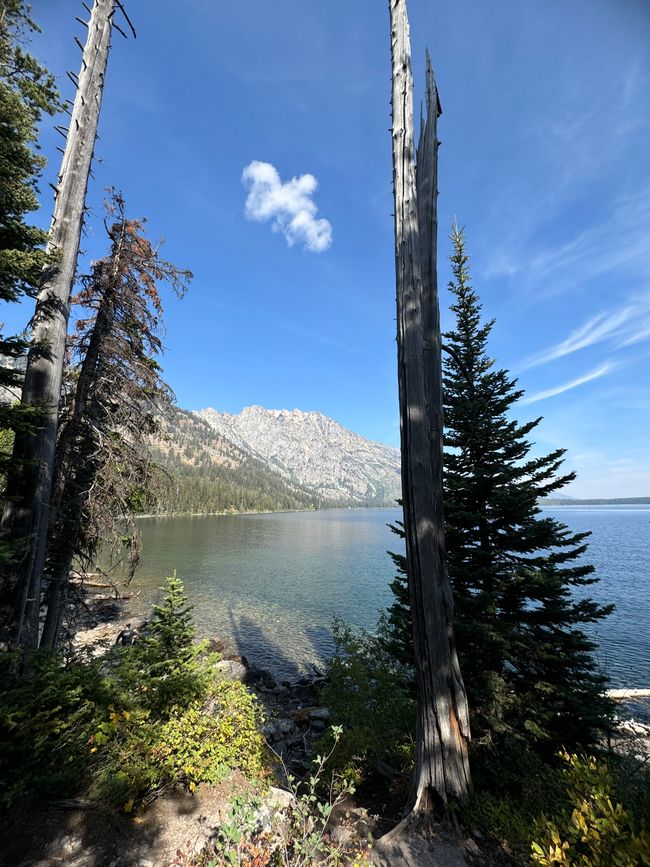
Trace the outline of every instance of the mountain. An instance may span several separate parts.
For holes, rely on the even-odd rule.
[[[156,502],[146,504],[146,510],[160,513],[225,512],[299,510],[352,505],[349,501],[339,498],[326,498],[277,473],[264,462],[220,435],[204,420],[195,414],[176,408],[171,408],[160,418],[161,432],[150,445],[153,460],[165,470],[166,479],[162,481]]]
[[[209,407],[194,414],[206,422],[214,431],[238,448],[250,454],[287,481],[323,498],[348,501],[358,505],[394,504],[401,494],[400,471],[400,455],[397,449],[376,443],[348,430],[333,420],[317,412],[304,412],[300,410],[268,410],[258,406],[250,406],[237,415],[222,413]]]

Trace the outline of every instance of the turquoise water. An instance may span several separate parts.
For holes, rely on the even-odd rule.
[[[331,623],[335,616],[359,627],[374,628],[378,611],[391,603],[390,583],[395,571],[386,550],[400,550],[400,541],[385,525],[399,519],[400,511],[367,509],[243,516],[206,516],[145,519],[139,522],[143,537],[143,564],[134,583],[145,603],[153,601],[162,578],[177,569],[191,598],[200,635],[232,638],[246,657],[284,677],[299,673],[310,662],[322,661],[332,652]],[[650,507],[560,507],[546,510],[575,530],[592,530],[589,557],[602,581],[588,591],[601,602],[615,602],[617,611],[595,630],[599,662],[612,684],[650,687],[650,561]]]

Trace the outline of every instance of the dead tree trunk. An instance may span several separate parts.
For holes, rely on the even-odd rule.
[[[393,140],[397,305],[398,378],[400,407],[403,505],[418,698],[418,713],[414,780],[406,823],[413,823],[429,817],[435,805],[446,804],[449,798],[467,799],[471,787],[467,749],[469,730],[467,701],[455,651],[452,596],[445,565],[442,478],[442,420],[441,347],[436,271],[437,191],[437,119],[440,109],[431,64],[427,61],[427,117],[421,131],[417,173],[414,161],[413,86],[406,0],[389,0],[391,24]]]
[[[37,647],[42,575],[45,553],[49,503],[57,433],[58,415],[71,291],[74,280],[84,213],[86,194],[96,137],[111,37],[116,0],[95,0],[88,26],[88,31],[59,179],[49,245],[55,260],[44,276],[44,281],[38,296],[33,324],[32,345],[28,358],[22,397],[22,403],[41,409],[44,420],[32,434],[16,436],[14,456],[20,469],[7,485],[7,500],[2,520],[2,533],[6,540],[29,543],[20,562],[6,571],[2,581],[0,605],[2,639],[30,649]]]

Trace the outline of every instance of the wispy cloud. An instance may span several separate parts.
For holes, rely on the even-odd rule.
[[[242,181],[249,189],[245,207],[246,216],[250,219],[262,222],[272,220],[273,230],[284,235],[289,246],[299,243],[312,252],[323,252],[332,245],[332,227],[328,220],[317,216],[318,209],[312,197],[318,186],[316,178],[310,174],[304,174],[283,183],[276,168],[270,163],[253,161],[243,170]]]
[[[650,296],[633,299],[617,310],[598,313],[572,332],[563,340],[525,359],[517,369],[524,370],[538,366],[574,353],[582,349],[604,342],[611,343],[617,349],[640,343],[650,338]]]
[[[617,365],[609,361],[599,367],[585,374],[559,386],[535,393],[523,399],[520,404],[530,404],[553,397],[573,389],[591,381],[601,378],[611,372]]]
[[[650,273],[650,246],[647,241],[650,230],[650,186],[633,194],[619,197],[613,204],[607,218],[594,223],[568,242],[535,249],[532,239],[495,250],[486,269],[486,276],[518,276],[523,291],[533,291],[536,299],[562,293],[588,284],[591,280],[606,274],[616,274],[619,283],[621,273],[642,275],[645,279]]]

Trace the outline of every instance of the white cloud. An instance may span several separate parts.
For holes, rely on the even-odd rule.
[[[616,365],[608,361],[596,369],[569,382],[553,388],[536,393],[522,400],[520,404],[531,404],[558,395],[606,375],[614,369]]]
[[[614,342],[617,349],[642,342],[650,337],[650,294],[646,297],[638,297],[616,310],[598,313],[572,332],[563,340],[525,359],[518,369],[524,370],[544,364],[571,354],[582,349],[603,342]]]
[[[328,220],[317,217],[318,209],[312,197],[319,184],[313,175],[307,173],[283,183],[278,172],[272,164],[254,160],[243,170],[242,181],[249,189],[245,207],[246,216],[250,219],[262,222],[272,220],[272,230],[283,233],[289,246],[302,243],[306,249],[312,252],[323,252],[332,245],[332,227]]]

